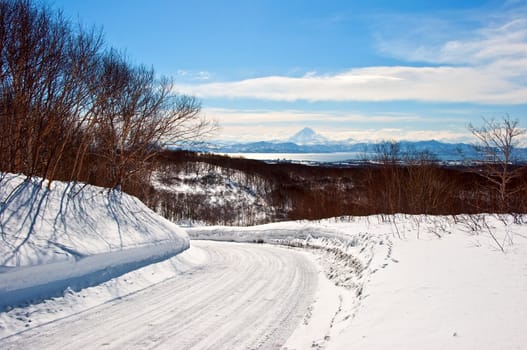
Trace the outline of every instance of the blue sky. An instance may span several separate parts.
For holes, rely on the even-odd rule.
[[[448,141],[470,141],[467,123],[482,124],[482,118],[499,118],[506,113],[520,120],[521,127],[527,127],[527,0],[494,1],[458,0],[427,1],[361,0],[340,1],[308,0],[232,0],[228,1],[126,0],[49,0],[50,6],[63,10],[66,16],[85,25],[102,27],[108,44],[125,52],[132,61],[154,67],[158,74],[174,77],[176,91],[196,95],[202,100],[204,115],[219,121],[221,129],[214,138],[232,140],[259,140],[284,139],[305,126],[310,126],[323,135],[335,139],[377,140],[386,139],[438,139]]]

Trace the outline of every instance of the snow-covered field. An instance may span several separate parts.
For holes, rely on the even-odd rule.
[[[506,229],[501,221],[487,217],[499,238],[504,239],[503,232],[510,229],[514,239],[514,245],[506,247],[506,252],[502,253],[487,233],[467,234],[462,225],[454,225],[450,234],[444,234],[441,239],[432,236],[419,239],[409,231],[406,239],[392,239],[393,247],[386,266],[381,266],[364,286],[363,297],[355,317],[342,335],[331,344],[330,349],[489,349],[527,349],[526,323],[527,319],[527,233],[525,225],[514,225]]]
[[[85,348],[272,349],[527,349],[527,228],[524,217],[486,215],[448,217],[398,216],[330,219],[316,222],[288,222],[249,227],[193,227],[186,230],[192,241],[188,250],[188,235],[173,224],[159,217],[132,197],[90,186],[83,188],[56,182],[47,191],[45,183],[4,173],[0,186],[1,263],[0,268],[0,348]],[[209,241],[250,242],[254,244]]]

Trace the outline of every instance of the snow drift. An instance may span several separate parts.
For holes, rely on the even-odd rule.
[[[6,306],[59,294],[67,288],[78,289],[97,284],[143,266],[169,258],[189,248],[188,236],[179,227],[156,214],[136,198],[120,192],[83,184],[53,182],[49,189],[47,181],[37,178],[27,178],[19,175],[2,174],[0,185],[0,307]]]

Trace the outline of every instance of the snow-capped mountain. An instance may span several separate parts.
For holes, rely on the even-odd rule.
[[[294,143],[298,145],[310,145],[327,144],[332,142],[325,137],[317,133],[312,129],[308,127],[305,127],[287,140],[289,142]]]

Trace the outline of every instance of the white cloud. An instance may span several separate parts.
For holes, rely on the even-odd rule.
[[[332,75],[309,75],[302,77],[270,76],[231,82],[220,82],[195,85],[177,85],[178,91],[193,94],[203,98],[250,98],[279,101],[400,101],[404,100],[446,102],[469,102],[485,104],[519,104],[527,102],[527,86],[524,75],[527,70],[527,61],[520,61],[510,65],[508,61],[478,67],[407,67],[409,66],[359,68]]]
[[[495,17],[488,26],[460,34],[460,38],[447,37],[442,43],[423,45],[418,42],[426,42],[425,37],[416,42],[416,38],[402,38],[380,44],[383,52],[407,61],[427,62],[433,65],[427,67],[415,66],[379,66],[352,69],[333,74],[322,74],[312,71],[298,77],[284,76],[267,76],[237,81],[179,85],[177,90],[204,98],[247,98],[278,101],[396,101],[463,102],[483,104],[524,104],[527,100],[527,19],[516,13]]]
[[[350,138],[367,141],[376,141],[385,139],[404,140],[423,140],[434,139],[452,142],[473,142],[463,122],[464,117],[473,119],[485,114],[484,109],[496,114],[513,105],[527,105],[527,7],[519,9],[514,1],[510,1],[509,8],[502,12],[471,15],[466,21],[460,20],[460,13],[451,22],[445,14],[440,18],[414,18],[405,25],[405,18],[400,18],[394,23],[402,27],[390,34],[395,40],[379,42],[381,51],[404,62],[397,66],[375,66],[349,69],[334,73],[323,73],[319,71],[300,71],[280,76],[266,76],[236,81],[193,81],[186,79],[187,83],[178,85],[176,90],[206,99],[213,98],[234,100],[222,105],[237,105],[236,99],[257,99],[271,101],[345,102],[349,101],[366,102],[403,101],[436,102],[445,103],[442,111],[432,110],[433,118],[423,111],[421,115],[386,113],[372,113],[357,111],[312,111],[288,109],[280,110],[243,110],[212,108],[204,109],[205,114],[216,119],[225,127],[218,138],[242,141],[285,139],[306,125],[312,127],[318,132],[332,139],[340,140]],[[483,20],[487,21],[481,28],[466,30],[467,26]],[[474,107],[454,106],[447,103],[470,103],[478,105]],[[440,112],[447,117],[438,122]],[[387,127],[397,125],[396,129]]]
[[[471,39],[452,39],[447,41],[438,47],[434,46],[429,47],[421,46],[417,48],[413,48],[411,43],[403,43],[391,46],[386,43],[383,46],[385,52],[391,52],[397,57],[411,61],[416,61],[445,64],[466,64],[477,65],[488,64],[498,61],[502,61],[513,62],[517,60],[524,60],[527,56],[527,20],[523,18],[513,18],[498,25],[491,26],[474,31],[470,36]]]
[[[400,140],[425,140],[436,139],[450,142],[467,141],[471,137],[467,129],[462,125],[441,131],[433,130],[423,130],[424,124],[431,119],[416,115],[392,114],[376,114],[370,115],[358,113],[336,111],[316,112],[310,112],[294,110],[269,111],[263,110],[237,110],[217,108],[208,108],[203,111],[208,116],[218,120],[223,127],[215,138],[223,140],[248,142],[266,140],[285,140],[305,126],[310,126],[323,135],[334,140],[343,140],[351,138],[357,141],[377,141],[389,139]],[[452,120],[442,117],[441,121],[445,123],[452,122],[452,125],[459,124],[459,120]],[[405,127],[391,128],[386,127],[386,123],[391,123],[403,125]]]
[[[218,121],[223,125],[243,124],[266,123],[296,123],[301,126],[311,122],[323,122],[330,123],[334,122],[377,123],[402,122],[416,122],[424,120],[420,116],[408,114],[376,114],[370,115],[353,112],[331,111],[324,111],[314,112],[298,110],[249,110],[214,108],[205,108],[203,111],[205,115]]]

